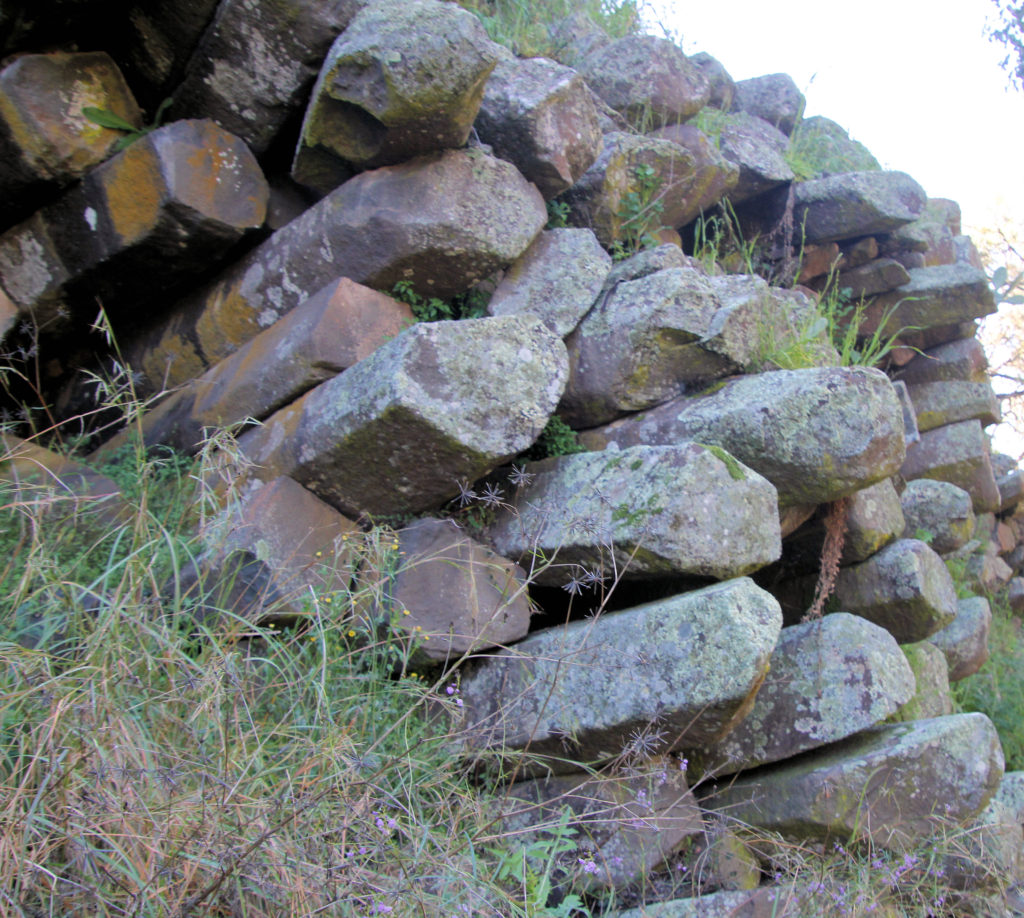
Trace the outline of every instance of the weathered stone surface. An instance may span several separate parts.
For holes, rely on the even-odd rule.
[[[34,201],[74,181],[114,152],[114,147],[124,135],[119,131],[103,127],[86,118],[82,108],[92,107],[106,110],[137,126],[142,126],[139,109],[114,61],[104,52],[58,53],[22,55],[0,71],[0,227],[27,215]]]
[[[968,550],[977,544],[971,541],[960,551],[968,557],[963,579],[967,588],[980,593],[993,593],[1013,578],[1013,571],[1009,566],[998,554],[998,546],[990,541],[985,542],[981,548],[967,555]]]
[[[1024,474],[1017,465],[1017,461],[1009,457],[993,454],[993,462],[995,478],[1000,497],[998,512],[1002,514],[1016,507],[1024,497]],[[996,467],[997,458],[1009,459],[1009,465],[1003,465]]]
[[[684,839],[704,831],[701,813],[676,759],[660,757],[647,761],[630,776],[597,776],[582,774],[555,776],[515,783],[501,799],[503,832],[526,843],[546,836],[541,831],[559,826],[565,807],[572,813],[567,824],[576,832],[575,847],[560,866],[567,871],[574,889],[592,891],[619,888],[642,879],[661,864]]]
[[[578,64],[577,68],[590,86],[609,106],[627,118],[632,126],[645,130],[686,121],[707,104],[710,97],[710,84],[700,69],[693,65],[672,41],[648,35],[630,35],[612,42],[592,52]]]
[[[146,444],[164,443],[185,452],[195,451],[204,439],[206,429],[222,429],[250,419],[261,421],[309,390],[364,359],[415,321],[409,306],[344,278],[332,282],[194,381],[175,391],[141,419],[140,428]]]
[[[812,280],[829,274],[840,261],[841,257],[838,243],[833,242],[819,245],[809,244],[805,245],[801,253],[800,262],[800,269],[796,279],[798,284],[804,284]]]
[[[825,117],[817,116],[803,119],[799,122],[798,130],[794,132],[794,144],[797,154],[813,152],[813,162],[820,165],[818,177],[823,173],[841,173],[880,170],[881,166],[877,160],[863,144],[850,138],[848,132],[835,122]]]
[[[1024,824],[1024,771],[1014,771],[1005,773],[994,798],[1007,809],[1016,823]]]
[[[462,533],[451,520],[421,519],[400,530],[397,535],[403,556],[401,566],[389,581],[387,589],[392,609],[399,612],[393,616],[394,627],[411,635],[417,632],[423,637],[411,662],[455,662],[468,653],[496,646],[504,646],[525,637],[528,631],[531,608],[523,570]]]
[[[784,628],[771,658],[769,671],[748,715],[719,742],[688,750],[689,761],[705,773],[720,776],[778,761],[846,737],[882,721],[911,699],[915,690],[914,676],[906,659],[891,634],[859,616],[836,612],[819,620]]]
[[[590,230],[563,228],[542,232],[506,273],[491,297],[487,308],[490,315],[533,313],[542,319],[549,328],[562,338],[568,335],[590,309],[601,290],[613,262]]]
[[[729,195],[739,180],[739,166],[726,158],[715,144],[704,133],[694,126],[676,124],[661,128],[650,135],[662,139],[668,140],[688,150],[694,156],[694,183],[687,196],[689,209],[675,218],[674,226],[681,226],[689,223]]]
[[[490,41],[478,17],[456,5],[432,0],[375,0],[364,7],[335,41],[324,61],[306,113],[292,169],[295,180],[324,194],[346,180],[356,170],[392,165],[423,154],[464,145],[477,114],[486,82],[498,59],[497,45]]]
[[[813,320],[814,306],[804,294],[769,287],[761,278],[749,275],[708,276],[691,267],[661,270],[634,280],[618,282],[608,296],[600,300],[567,340],[572,374],[559,413],[574,427],[588,427],[603,423],[628,412],[649,408],[718,378],[742,371],[758,371],[771,366],[770,355],[784,349],[789,342],[807,337],[802,332]],[[803,341],[804,351],[820,350],[823,363],[839,361],[825,335]]]
[[[949,670],[945,655],[937,646],[928,640],[902,645],[903,652],[912,670],[916,686],[914,696],[891,716],[888,720],[908,722],[921,719],[948,715],[953,713],[953,703],[949,685]]]
[[[989,657],[988,638],[991,625],[992,613],[987,599],[977,596],[958,600],[957,614],[951,623],[931,636],[929,640],[943,652],[948,664],[950,682],[958,681],[977,672]]]
[[[622,215],[624,198],[631,193],[642,195],[642,185],[636,177],[637,168],[643,166],[653,170],[656,186],[654,197],[664,205],[659,218],[664,226],[673,227],[681,224],[681,218],[691,209],[689,199],[695,180],[695,159],[690,152],[669,141],[618,132],[604,135],[604,146],[597,159],[580,179],[559,199],[570,206],[569,220],[573,225],[591,228],[604,246],[610,248],[617,240],[628,242],[628,234],[644,229],[657,230],[658,226],[643,227],[626,225]]]
[[[70,458],[0,430],[0,490],[13,490],[15,500],[36,506],[52,522],[55,518],[88,515],[101,524],[117,525],[131,518],[133,511],[123,498],[117,484],[106,476]],[[10,493],[3,503],[11,499]]]
[[[800,183],[795,186],[794,225],[803,228],[806,241],[814,243],[845,239],[888,231],[915,219],[924,208],[926,196],[922,188],[910,176],[900,172],[879,172],[871,171],[844,174]]]
[[[749,114],[738,113],[729,117],[720,135],[719,148],[726,158],[737,164],[740,170],[737,182],[729,196],[733,203],[739,203],[792,180],[795,175],[785,160],[784,154],[789,143],[785,135],[766,121]]]
[[[625,447],[640,443],[677,443],[688,440],[720,446],[775,484],[784,505],[825,503],[845,496],[893,475],[904,455],[902,412],[892,384],[880,371],[863,368],[822,368],[767,373],[730,380],[710,394],[679,398],[635,417],[625,418],[580,435],[589,449],[602,449],[610,445]]]
[[[1009,581],[1008,592],[1008,601],[1011,609],[1014,613],[1019,615],[1024,612],[1024,578],[1020,577],[1014,577]]]
[[[459,479],[475,480],[533,443],[553,412],[565,384],[567,361],[563,343],[534,316],[511,316],[421,324],[410,328],[347,371],[322,384],[239,439],[239,449],[256,464],[262,479],[287,474],[348,515],[410,513],[434,507],[457,494]],[[485,363],[476,359],[481,352],[489,355]]]
[[[30,315],[41,326],[81,309],[90,320],[95,316],[97,296],[109,312],[120,316],[158,281],[172,287],[206,269],[246,232],[263,223],[268,190],[262,173],[244,143],[208,121],[179,121],[151,133],[88,174],[85,179],[58,199],[0,237],[0,272],[5,292],[23,315]]]
[[[918,532],[930,534],[929,543],[936,552],[945,554],[961,547],[971,538],[976,523],[970,494],[961,488],[948,482],[921,478],[909,482],[900,497],[906,523],[905,534],[909,537],[919,538]]]
[[[722,891],[689,898],[653,902],[639,907],[618,912],[618,918],[801,918],[808,914],[807,907],[816,908],[820,906],[820,890],[811,891],[801,887],[787,885],[779,887],[765,886],[751,891]]]
[[[303,103],[334,38],[366,4],[366,0],[223,0],[189,64],[182,83],[176,88],[170,114],[172,118],[195,117],[198,113],[211,118],[246,142],[257,155],[265,152],[288,118]]]
[[[551,757],[525,766],[530,772],[574,770],[566,758],[589,762],[613,758],[627,751],[638,736],[644,736],[648,755],[711,741],[728,731],[742,714],[760,683],[781,628],[781,613],[775,600],[745,577],[590,620],[579,621],[534,634],[510,650],[483,661],[462,679],[469,750],[501,749],[513,754],[526,749],[533,755]]]
[[[1003,755],[995,728],[984,714],[968,713],[873,728],[831,748],[810,753],[796,761],[743,778],[716,792],[714,807],[726,811],[731,819],[801,838],[848,838],[854,834],[870,837],[876,844],[901,849],[933,836],[937,819],[961,820],[979,814],[997,789],[1003,772]]]
[[[173,588],[186,594],[195,588],[195,614],[205,617],[230,615],[253,621],[279,621],[313,613],[322,601],[321,611],[330,610],[333,592],[347,589],[357,560],[347,541],[358,532],[357,526],[291,479],[280,477],[252,489],[239,504],[226,510],[205,535],[209,548],[197,563],[188,565]]]
[[[995,313],[994,297],[985,273],[964,263],[911,269],[909,283],[876,298],[865,311],[860,327],[861,334],[871,334],[880,328],[887,334],[893,334],[904,328],[931,329]]]
[[[1001,893],[1008,886],[1019,884],[1024,878],[1024,829],[1016,819],[1012,808],[1001,802],[998,791],[981,813],[962,827],[955,851],[944,856],[942,864],[949,882],[954,888],[966,890],[990,890]],[[1004,914],[1013,915],[1013,911],[1007,910]]]
[[[478,151],[450,151],[362,174],[344,184],[225,272],[216,282],[190,296],[169,320],[129,348],[130,363],[153,384],[179,385],[230,354],[338,275],[380,289],[390,289],[398,280],[408,280],[414,289],[444,298],[460,292],[520,256],[548,219],[540,194],[510,165]]]
[[[777,73],[740,81],[735,84],[735,94],[732,106],[733,111],[745,112],[760,118],[777,128],[787,135],[791,134],[802,116],[805,100],[792,78],[785,73]]]
[[[955,587],[943,561],[927,544],[915,539],[900,539],[885,548],[867,561],[841,571],[837,582],[835,594],[840,607],[884,627],[902,644],[926,639],[953,620],[957,613],[957,601]]]
[[[728,112],[731,107],[735,92],[735,83],[723,65],[716,59],[706,52],[701,52],[691,56],[689,60],[705,77],[708,81],[710,94],[707,105]]]
[[[934,347],[917,356],[899,370],[899,376],[908,386],[912,385],[945,381],[966,381],[981,382],[986,380],[987,359],[980,341],[974,336],[960,339]]]
[[[546,567],[531,562],[537,582],[558,585],[580,581],[582,568],[601,577],[691,574],[723,579],[749,573],[777,559],[780,550],[775,491],[766,480],[726,455],[692,443],[670,446],[638,446],[627,449],[563,456],[526,466],[534,479],[510,500],[512,509],[501,513],[489,530],[497,552],[516,560],[537,553],[556,562]]]
[[[893,385],[902,406],[905,431],[904,435],[905,443],[917,442],[920,438],[920,433],[918,429],[914,407],[909,395],[908,386],[901,380],[893,380]]]
[[[513,163],[525,177],[536,185],[545,199],[553,198],[572,186],[595,161],[603,146],[597,112],[588,88],[580,75],[571,69],[543,58],[500,60],[485,85],[483,100],[474,125],[482,142],[490,145],[497,156]]]
[[[890,258],[880,258],[855,268],[840,271],[835,280],[838,289],[851,291],[849,296],[856,300],[863,296],[871,296],[892,290],[909,282],[911,277],[901,264]]]
[[[882,245],[882,252],[901,261],[909,267],[922,267],[953,263],[958,260],[954,237],[960,233],[960,211],[955,202],[942,199],[929,199],[920,217],[911,223],[899,228],[888,234]]]
[[[941,427],[922,434],[918,442],[908,445],[906,459],[900,471],[902,477],[908,481],[919,478],[927,478],[950,482],[971,494],[975,514],[997,510],[1000,502],[999,493],[992,471],[988,443],[979,420],[969,420]]]
[[[975,382],[947,380],[939,382],[923,383],[908,385],[909,394],[915,409],[918,429],[922,432],[960,421],[976,419],[984,426],[1000,422],[1001,414],[998,400],[990,382]]]

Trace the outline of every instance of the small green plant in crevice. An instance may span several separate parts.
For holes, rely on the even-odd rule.
[[[630,190],[621,198],[616,215],[616,238],[612,247],[612,255],[615,260],[622,260],[642,250],[659,245],[655,232],[662,227],[662,216],[664,212],[664,202],[660,196],[664,182],[656,169],[648,164],[640,163],[633,168],[631,177]]]
[[[118,140],[114,147],[114,152],[120,152],[143,137],[161,127],[163,118],[174,100],[170,97],[163,100],[157,109],[152,120],[149,124],[139,128],[115,113],[105,109],[94,107],[83,107],[82,114],[91,121],[99,126],[124,132],[124,136]]]
[[[693,257],[697,259],[708,273],[714,273],[721,269],[728,273],[763,274],[764,264],[760,251],[758,236],[748,241],[744,238],[739,219],[729,200],[724,198],[713,213],[700,215],[694,223]]]
[[[409,305],[417,321],[426,322],[486,317],[489,298],[485,292],[475,288],[457,295],[449,300],[443,300],[437,297],[424,297],[417,293],[409,281],[399,281],[392,288],[391,295],[396,299]]]
[[[586,448],[580,441],[577,433],[560,416],[554,415],[549,420],[534,445],[522,454],[523,458],[529,460],[539,460],[547,458],[586,452]]]
[[[548,219],[545,229],[549,230],[554,229],[565,228],[569,226],[568,219],[572,209],[568,203],[553,199],[546,202],[546,207],[548,215]]]
[[[807,181],[829,174],[869,171],[878,171],[880,167],[877,161],[863,145],[847,138],[843,140],[829,134],[827,130],[799,121],[790,136],[784,155],[785,162],[793,170],[797,182]]]

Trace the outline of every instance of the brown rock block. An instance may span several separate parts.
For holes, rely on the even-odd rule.
[[[0,226],[24,215],[34,199],[70,184],[111,154],[124,133],[98,125],[83,114],[83,108],[93,107],[105,110],[136,126],[142,126],[139,109],[114,61],[105,52],[60,53],[23,55],[0,71]]]

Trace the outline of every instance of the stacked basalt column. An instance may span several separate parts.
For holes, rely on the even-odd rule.
[[[250,469],[188,578],[207,588],[196,614],[301,620],[311,595],[346,591],[357,560],[349,548],[360,522],[399,517],[395,554],[404,560],[382,586],[395,628],[416,636],[416,666],[457,666],[465,720],[459,756],[522,779],[505,796],[501,818],[518,831],[567,803],[587,854],[567,865],[594,891],[639,880],[723,810],[805,840],[865,829],[879,845],[903,846],[929,836],[932,800],[950,801],[950,818],[976,817],[996,792],[1003,768],[997,734],[984,716],[950,714],[947,683],[981,665],[987,625],[985,603],[958,600],[942,557],[975,546],[980,583],[1018,565],[1020,472],[990,453],[983,429],[999,417],[974,329],[994,303],[952,202],[930,200],[909,175],[884,171],[827,118],[801,122],[802,97],[785,74],[735,83],[709,55],[688,58],[667,39],[567,34],[561,61],[519,59],[490,41],[472,14],[440,0],[224,0],[196,5],[133,3],[131,25],[88,54],[40,51],[61,39],[39,24],[2,50],[24,52],[0,74],[0,336],[47,366],[48,389],[70,407],[83,401],[74,370],[99,366],[105,339],[90,330],[101,308],[138,385],[156,404],[140,421],[144,441],[195,452],[212,430],[231,425]],[[771,235],[798,286],[780,287],[682,254],[695,219],[728,198],[745,226]],[[838,271],[838,285],[866,299],[863,333],[897,337],[889,370],[844,366],[814,318],[823,279]],[[486,316],[419,325],[391,294],[399,283],[425,298],[489,291]],[[65,486],[117,506],[80,468],[33,458],[9,463],[19,487]],[[834,611],[803,622],[836,508],[845,530]],[[853,169],[797,183],[783,155],[799,130]],[[579,432],[585,451],[529,463],[524,457],[555,416]],[[492,507],[487,528],[470,537],[451,508],[477,499]],[[631,225],[628,211],[644,194],[656,195],[661,227]],[[135,97],[151,112],[170,95],[169,124],[146,131]],[[89,107],[123,118],[135,134],[100,126]],[[771,355],[797,347],[806,366],[782,370]],[[693,125],[707,108],[721,132],[712,138]],[[570,225],[545,229],[549,203]],[[808,243],[796,261],[794,226]]]

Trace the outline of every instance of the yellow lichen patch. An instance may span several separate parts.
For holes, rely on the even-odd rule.
[[[141,241],[152,231],[158,221],[167,191],[155,151],[147,139],[136,143],[105,165],[97,176],[106,200],[106,208],[111,224],[125,246]]]
[[[207,296],[205,306],[196,322],[196,336],[208,360],[212,363],[230,355],[260,332],[254,308],[241,290],[242,279],[233,283],[219,285]]]
[[[170,331],[164,336],[156,347],[143,355],[136,362],[141,371],[152,386],[158,389],[175,387],[202,374],[205,370],[205,366],[192,346],[185,338]]]

